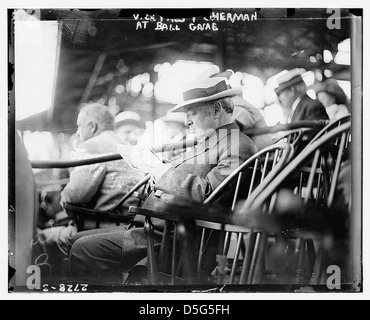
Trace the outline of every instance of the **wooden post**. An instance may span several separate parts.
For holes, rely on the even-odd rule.
[[[362,24],[362,17],[352,15],[351,20],[351,83],[352,117],[352,198],[352,211],[350,215],[350,246],[349,275],[351,275],[353,290],[357,291],[361,289],[359,286],[362,282],[362,264],[361,266],[362,256],[361,248],[362,222],[362,194],[361,190],[362,172],[362,164],[361,162],[362,156],[361,152],[362,148],[362,109]]]
[[[90,77],[87,85],[81,98],[80,103],[80,104],[85,103],[88,99],[93,88],[95,84],[99,74],[103,66],[107,55],[105,53],[101,53],[98,58],[93,71]]]

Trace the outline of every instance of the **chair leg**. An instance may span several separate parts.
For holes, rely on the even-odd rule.
[[[262,232],[261,235],[261,239],[259,247],[257,251],[258,251],[257,261],[256,268],[254,273],[254,277],[252,279],[252,284],[256,283],[257,284],[261,283],[261,275],[263,271],[265,268],[265,255],[268,237],[268,235],[266,232]]]
[[[305,253],[306,255],[305,249],[306,241],[303,239],[299,239],[299,243],[298,259],[296,275],[296,284],[303,284],[304,282],[304,276],[305,258]]]
[[[197,261],[193,259],[192,254],[192,248],[190,244],[192,238],[189,233],[190,233],[191,227],[187,221],[183,221],[178,224],[178,234],[182,245],[183,265],[185,273],[186,279],[186,284],[195,284],[197,279],[196,274],[197,265]]]
[[[242,270],[241,277],[239,283],[240,284],[247,284],[248,282],[248,277],[254,252],[254,248],[255,248],[257,234],[253,232],[251,233],[250,234],[248,248],[244,256]]]
[[[251,284],[253,279],[257,261],[258,254],[258,250],[260,241],[261,234],[259,233],[255,233],[255,238],[252,253],[250,266],[247,279],[247,284]]]
[[[248,279],[247,283],[250,284],[258,283],[260,280],[260,273],[262,272],[264,263],[264,259],[265,249],[267,242],[267,234],[262,232],[258,232],[257,235],[256,242],[249,272]]]
[[[171,250],[170,247],[171,237],[170,235],[172,227],[172,223],[170,221],[166,220],[165,222],[165,226],[162,238],[161,247],[158,260],[158,269],[162,272],[169,273],[169,254]]]
[[[312,239],[308,239],[306,243],[307,247],[308,262],[309,268],[309,274],[311,275],[313,272],[314,267],[316,258],[316,254],[313,240]]]
[[[144,228],[147,240],[147,246],[148,268],[148,281],[149,285],[153,285],[158,284],[158,270],[157,265],[155,259],[154,243],[153,238],[153,234],[154,230],[153,226],[149,217],[147,217],[145,221]]]
[[[322,249],[319,249],[317,255],[315,264],[311,277],[309,284],[312,285],[318,285],[321,283],[321,279],[323,274],[324,266],[324,254]]]
[[[243,238],[243,234],[241,232],[238,236],[237,246],[232,267],[230,279],[230,284],[233,284],[235,279],[236,271],[240,254],[241,247]]]
[[[217,284],[223,284],[224,282],[224,278],[226,273],[227,257],[227,253],[229,249],[231,236],[232,235],[230,232],[226,232],[223,230],[219,232],[219,247],[218,251],[219,253],[216,259],[217,265],[217,280]]]
[[[176,272],[176,256],[177,252],[176,248],[177,236],[177,228],[176,224],[174,228],[173,243],[172,251],[171,268],[171,285],[173,285],[175,284]]]

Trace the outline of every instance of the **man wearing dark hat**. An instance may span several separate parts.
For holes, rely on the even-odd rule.
[[[306,94],[307,88],[302,76],[305,72],[305,69],[296,68],[289,71],[285,74],[277,79],[278,87],[274,90],[277,94],[285,116],[287,120],[287,123],[291,123],[306,120],[327,120],[329,119],[324,107],[320,102],[312,99]]]
[[[198,140],[198,145],[171,163],[149,161],[144,157],[135,157],[135,166],[142,171],[153,175],[156,183],[151,193],[144,203],[142,208],[153,209],[158,205],[170,203],[177,196],[187,197],[194,201],[202,202],[242,163],[257,152],[257,148],[249,138],[241,132],[232,120],[233,105],[229,98],[239,93],[241,89],[231,89],[228,83],[228,79],[223,77],[216,77],[193,82],[183,92],[184,102],[173,108],[172,112],[186,112],[186,124]],[[95,234],[87,233],[72,239],[73,244],[70,254],[71,271],[79,280],[110,281],[115,281],[121,272],[126,272],[147,255],[147,244],[143,226],[144,218],[137,215],[133,224],[128,230],[121,228],[108,231],[101,231]],[[158,245],[162,239],[163,221],[153,219],[155,230],[155,241]]]

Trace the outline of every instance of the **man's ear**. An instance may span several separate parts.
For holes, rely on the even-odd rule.
[[[222,106],[220,102],[218,101],[214,103],[214,108],[215,118],[217,119],[219,118],[221,114]]]
[[[95,134],[96,133],[98,128],[96,123],[94,122],[90,122],[91,126],[91,130],[92,134]]]

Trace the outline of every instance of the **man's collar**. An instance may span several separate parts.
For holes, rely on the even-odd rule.
[[[198,146],[199,145],[205,142],[209,148],[213,148],[219,141],[221,139],[225,138],[232,133],[232,130],[238,130],[239,132],[239,128],[235,122],[231,122],[216,129],[208,136],[203,140],[198,142]],[[223,132],[221,131],[226,130]]]
[[[200,139],[199,142],[203,142],[207,140],[218,132],[223,129],[229,130],[234,129],[238,129],[239,131],[239,128],[235,122],[231,122],[229,123],[219,127],[216,129],[210,129],[210,132],[206,134],[204,138]]]
[[[290,123],[296,109],[298,105],[302,99],[302,97],[298,97],[294,102],[292,106],[291,112],[290,113],[288,117],[287,123]]]

